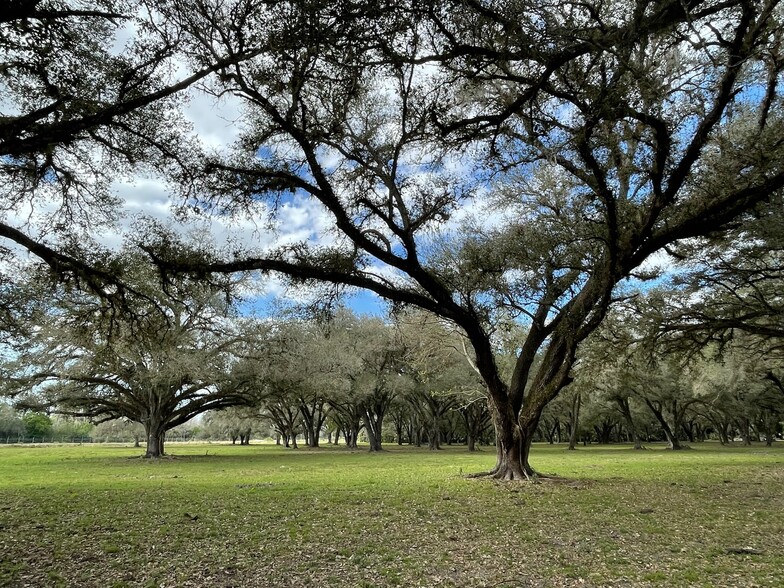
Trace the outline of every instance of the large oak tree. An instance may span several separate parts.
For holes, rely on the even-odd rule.
[[[259,51],[262,56],[225,67],[213,90],[240,96],[248,109],[242,137],[232,158],[206,158],[197,197],[204,208],[260,215],[293,197],[314,199],[331,218],[335,229],[318,240],[272,250],[244,251],[207,266],[161,252],[157,260],[163,268],[221,272],[256,270],[368,289],[390,300],[422,308],[456,323],[468,338],[491,401],[498,442],[498,462],[491,474],[508,480],[531,476],[528,453],[543,408],[567,385],[579,345],[601,322],[614,298],[652,255],[682,241],[720,230],[739,215],[783,187],[781,8],[776,0],[588,2],[545,3],[457,0],[433,3],[204,3],[181,23],[190,35],[186,50],[196,64],[215,55]],[[494,346],[495,311],[503,306],[527,325],[510,379],[501,376]],[[485,217],[461,226],[452,217],[481,201],[495,203],[496,223]],[[177,20],[176,3],[165,13]]]

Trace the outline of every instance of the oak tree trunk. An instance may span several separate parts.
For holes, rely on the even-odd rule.
[[[366,409],[363,413],[362,417],[369,442],[369,451],[373,452],[382,451],[382,436],[383,414]]]
[[[164,441],[165,439],[165,431],[163,421],[159,416],[154,414],[149,417],[144,423],[146,440],[146,447],[145,458],[157,458],[165,455]]]
[[[581,394],[576,394],[573,399],[572,403],[570,427],[570,435],[568,449],[571,450],[575,450],[576,448],[579,415],[581,404]]]
[[[431,424],[430,430],[428,434],[429,442],[429,449],[432,451],[436,451],[441,449],[441,442],[440,421],[439,417],[434,415]]]
[[[671,428],[664,415],[662,410],[655,404],[646,398],[644,400],[647,405],[662,428],[663,431],[668,442],[668,448],[672,450],[678,450],[683,449],[677,436],[677,428]]]
[[[539,415],[529,418],[524,427],[519,423],[509,402],[500,401],[496,399],[490,405],[494,425],[496,433],[496,443],[497,459],[495,467],[487,474],[496,479],[507,480],[528,480],[536,475],[529,463],[530,448],[538,425]]]

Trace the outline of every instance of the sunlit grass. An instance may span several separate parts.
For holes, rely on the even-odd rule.
[[[714,444],[697,444],[692,451],[668,452],[659,447],[636,452],[627,447],[586,447],[570,453],[562,446],[536,446],[531,461],[539,471],[560,476],[537,484],[467,480],[462,474],[488,469],[495,462],[492,448],[475,455],[457,447],[440,452],[393,447],[379,455],[340,449],[287,450],[273,446],[168,445],[174,457],[151,461],[139,459],[140,449],[112,446],[0,447],[0,586],[437,586],[784,586],[784,447],[723,448]]]

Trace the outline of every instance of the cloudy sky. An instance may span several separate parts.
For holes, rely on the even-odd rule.
[[[273,234],[252,219],[238,219],[202,218],[195,224],[202,229],[208,229],[217,244],[237,243],[248,249],[265,249],[284,244],[322,238],[333,225],[331,216],[315,201],[296,195],[284,202],[277,212],[277,229]],[[152,177],[139,177],[114,182],[113,190],[123,201],[123,218],[116,233],[106,233],[100,236],[100,241],[109,246],[118,247],[135,219],[142,217],[150,218],[165,224],[173,223],[173,202],[164,180]],[[229,97],[218,100],[202,92],[193,91],[184,111],[200,141],[209,148],[220,150],[232,144],[238,135],[241,124],[242,113],[238,99]],[[301,291],[288,290],[280,279],[270,278],[263,285],[263,292],[256,299],[244,305],[245,310],[263,313],[271,310],[282,301],[309,302],[309,295]],[[386,304],[371,292],[357,292],[347,296],[346,303],[358,313],[382,314],[386,313]],[[189,226],[178,226],[182,230],[187,230]]]

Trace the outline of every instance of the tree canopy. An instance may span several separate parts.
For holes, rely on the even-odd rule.
[[[201,283],[181,279],[162,288],[157,276],[138,254],[127,253],[114,263],[125,265],[122,276],[141,295],[119,312],[99,297],[65,285],[54,284],[43,276],[37,283],[37,290],[28,284],[27,293],[36,292],[36,312],[28,324],[29,335],[20,342],[2,368],[4,392],[16,397],[18,404],[28,408],[43,408],[64,414],[89,418],[95,422],[124,418],[145,426],[148,457],[163,455],[165,432],[206,411],[247,403],[255,396],[247,379],[232,370],[243,339],[229,320],[232,312],[223,293]]]

